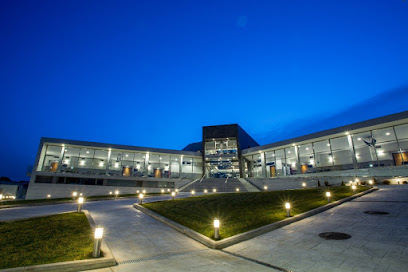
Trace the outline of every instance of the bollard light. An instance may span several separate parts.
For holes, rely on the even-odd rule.
[[[136,193],[139,194],[140,192],[140,190],[137,190]]]
[[[76,198],[78,193],[77,192],[73,192],[72,195],[74,199]]]
[[[169,192],[172,190],[168,189],[166,190]]]
[[[268,186],[264,185],[266,186],[263,187],[266,192],[268,190]]]
[[[368,182],[371,187],[373,187],[373,182],[374,184],[373,180],[369,180]]]
[[[174,192],[171,193],[172,199],[173,201],[175,198],[176,193]]]
[[[290,214],[291,206],[289,202],[286,202],[285,204],[286,214],[287,212],[287,217],[288,217],[292,216]]]
[[[144,196],[141,192],[141,194],[139,194],[139,203],[142,204],[143,204],[143,200]]]
[[[162,195],[165,191],[164,189],[161,189],[161,190]]]
[[[236,192],[239,192],[241,190],[238,188],[236,188]]]
[[[47,194],[47,198],[51,198],[51,194]]]
[[[142,193],[145,194],[146,194],[146,190],[142,190]]]
[[[4,199],[3,198],[3,194],[0,194],[0,200]]]
[[[354,194],[357,188],[356,185],[352,185],[351,188],[353,191]]]
[[[115,192],[115,198],[117,198],[119,194],[119,191],[117,189]]]
[[[204,189],[204,194],[207,194],[208,192],[208,190],[206,189]]]
[[[303,189],[304,188],[306,187],[306,183],[304,181],[302,184]]]
[[[83,193],[78,194],[81,196],[83,196]]]
[[[179,190],[177,189],[175,189],[176,194],[178,194]]]
[[[213,189],[213,193],[216,193],[217,191],[217,189]]]
[[[83,202],[84,204],[84,199],[83,197],[79,197],[78,200],[77,213],[81,213]]]
[[[331,201],[331,193],[330,192],[326,192],[326,196],[328,200],[328,203],[332,202]]]
[[[220,224],[219,220],[215,219],[214,222],[214,237],[215,239],[219,239],[219,232]]]
[[[112,195],[112,191],[110,191],[109,194]]]
[[[191,192],[192,196],[196,195],[195,194],[195,191],[193,189]]]
[[[92,257],[97,258],[101,257],[100,256],[101,240],[103,236],[103,227],[99,226],[98,225],[95,229],[94,238],[94,245],[93,250]]]

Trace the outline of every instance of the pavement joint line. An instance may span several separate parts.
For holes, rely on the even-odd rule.
[[[221,249],[220,250],[220,251],[231,255],[245,260],[259,264],[270,268],[284,272],[292,272],[294,271],[290,270],[280,267],[264,262],[254,259],[234,253]]]
[[[144,261],[153,260],[157,260],[169,257],[184,255],[191,253],[202,252],[210,250],[211,249],[201,249],[203,250],[187,251],[178,252],[170,253],[162,253],[164,254],[154,256],[137,259],[129,260],[118,262],[118,265],[127,264],[136,263]]]
[[[408,203],[408,201],[378,201],[362,200],[356,200],[354,201],[354,200],[350,202],[369,202],[384,203]]]

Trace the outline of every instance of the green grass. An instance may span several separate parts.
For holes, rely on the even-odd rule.
[[[220,229],[220,239],[225,238],[285,219],[286,217],[286,211],[284,208],[284,202],[290,202],[292,206],[291,215],[296,215],[327,204],[327,200],[325,196],[326,188],[321,188],[249,193],[214,194],[203,196],[149,203],[143,204],[143,206],[155,212],[213,239],[213,219],[219,219],[221,224]],[[352,195],[351,187],[345,186],[340,187],[330,187],[326,190],[332,191],[332,200],[338,200]],[[369,189],[360,185],[357,190],[359,192]]]
[[[91,257],[93,247],[92,230],[84,213],[66,213],[57,215],[7,222],[0,222],[0,269],[41,264],[69,261],[86,259]]]

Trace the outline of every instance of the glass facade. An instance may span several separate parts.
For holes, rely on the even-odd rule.
[[[185,157],[181,155],[164,154],[113,149],[102,149],[89,147],[70,145],[50,144],[44,144],[37,170],[41,172],[70,173],[88,175],[120,176],[133,177],[175,178],[196,178],[202,176],[202,157]]]
[[[340,136],[336,135],[330,138],[322,140],[311,140],[302,144],[262,151],[254,155],[244,155],[245,165],[245,174],[247,177],[266,178],[322,172],[388,166],[396,166],[408,164],[408,124],[402,124],[404,125],[392,126],[355,133],[346,133]]]
[[[236,138],[222,138],[218,139],[209,139],[205,141],[205,149],[204,151],[206,163],[206,172],[208,175],[208,177],[220,178],[235,177],[239,177],[239,170],[238,149],[237,142]]]

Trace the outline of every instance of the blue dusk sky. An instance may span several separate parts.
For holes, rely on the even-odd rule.
[[[41,136],[171,149],[181,149],[190,143],[201,140],[202,126],[233,123],[238,123],[261,144],[265,144],[376,117],[408,110],[408,0],[325,0],[211,1],[205,0],[169,1],[84,1],[0,0],[0,87],[1,93],[0,176],[7,176],[15,180],[28,180],[25,176],[26,167],[33,164]]]

